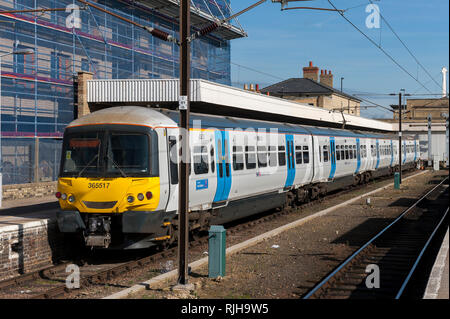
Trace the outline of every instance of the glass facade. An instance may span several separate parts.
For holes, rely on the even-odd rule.
[[[36,52],[32,55],[7,55],[2,58],[1,71],[1,139],[3,184],[12,184],[55,180],[58,175],[62,134],[66,125],[74,119],[74,76],[80,71],[92,72],[95,78],[110,79],[175,78],[179,77],[178,48],[175,44],[157,39],[142,29],[88,6],[83,10],[69,10],[75,6],[84,7],[80,2],[73,0],[0,0],[0,11],[44,8],[70,8],[65,11],[0,14],[0,54],[31,48]],[[230,42],[215,34],[192,41],[191,76],[230,85]],[[103,8],[143,25],[161,29],[178,38],[178,21],[150,9],[142,4],[146,1],[90,0]],[[229,0],[193,0],[192,4],[207,14],[221,17],[230,15]]]

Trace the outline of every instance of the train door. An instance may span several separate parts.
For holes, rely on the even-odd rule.
[[[394,162],[394,146],[392,142],[392,139],[391,141],[391,161],[389,165],[390,166],[392,167],[392,165]]]
[[[415,138],[414,143],[414,162],[418,161],[417,160],[417,141]]]
[[[217,186],[216,191],[213,202],[218,202],[227,201],[231,187],[231,183],[232,179],[231,177],[230,144],[229,133],[226,131],[220,131],[216,130],[215,133],[216,155],[217,154],[216,160],[217,178]]]
[[[335,137],[330,137],[330,152],[331,168],[329,178],[330,180],[334,178],[336,171],[336,163],[335,144]]]
[[[407,152],[406,147],[406,141],[403,141],[403,156],[402,163],[403,165],[406,161]]]
[[[361,154],[360,147],[361,145],[360,140],[358,137],[356,140],[356,149],[357,163],[357,167],[355,173],[355,174],[359,174],[358,173],[361,167]]]
[[[286,180],[285,187],[289,187],[293,185],[293,183],[295,176],[295,161],[294,140],[293,135],[286,135],[286,145],[287,167],[287,176]]]
[[[179,150],[178,145],[178,129],[167,129],[167,144],[168,148],[167,152],[168,158],[166,162],[168,163],[169,183],[169,194],[166,209],[167,212],[176,211],[178,208],[178,154]]]
[[[376,139],[376,162],[375,169],[378,169],[380,162],[380,156],[379,145],[379,141],[380,140]]]

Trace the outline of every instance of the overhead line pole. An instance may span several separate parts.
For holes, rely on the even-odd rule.
[[[189,38],[190,34],[190,0],[181,0],[180,3],[180,68],[180,91],[179,98],[180,128],[181,158],[179,171],[180,173],[179,196],[178,211],[179,225],[178,248],[178,284],[184,285],[188,284],[188,265],[187,261],[188,249],[188,236],[189,226],[188,221],[189,197],[189,172],[188,165],[190,165],[189,138],[190,90],[190,42]]]

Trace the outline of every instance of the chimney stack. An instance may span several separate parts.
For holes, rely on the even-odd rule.
[[[327,74],[327,70],[321,70],[320,83],[326,85],[330,87],[333,87],[333,75],[329,69]]]
[[[313,66],[313,62],[311,60],[308,67],[303,67],[303,78],[307,78],[313,80],[317,82],[319,79],[319,68]]]

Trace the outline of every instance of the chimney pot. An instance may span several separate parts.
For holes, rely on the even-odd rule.
[[[256,90],[258,93],[259,89],[259,84],[256,84]]]
[[[311,60],[309,63],[309,67],[313,67],[313,62]]]
[[[324,73],[324,70],[321,70],[321,77]]]

